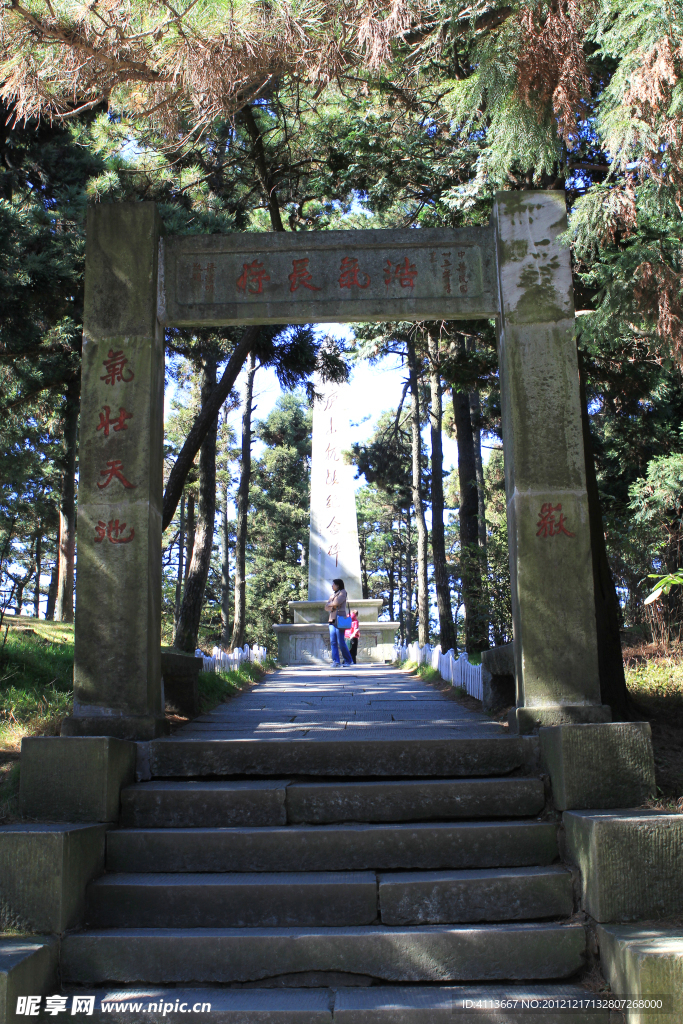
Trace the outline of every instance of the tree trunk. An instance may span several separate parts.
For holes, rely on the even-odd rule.
[[[465,608],[465,633],[467,654],[488,649],[488,622],[483,595],[478,534],[478,502],[474,440],[470,410],[469,393],[454,389],[452,395],[458,454],[458,468],[460,491],[460,504],[459,513],[461,569],[463,600]]]
[[[412,604],[413,594],[412,529],[412,517],[408,508],[406,519],[406,612],[405,616],[406,622],[406,634],[408,643],[413,642],[413,617]]]
[[[485,488],[483,465],[481,450],[481,410],[480,397],[477,389],[469,393],[470,416],[472,425],[477,488],[478,506],[478,539],[480,548],[485,552],[487,541],[486,521]]]
[[[185,532],[185,495],[183,491],[180,502],[180,521],[178,541],[178,561],[176,587],[174,619],[174,632],[177,630],[182,599],[182,592],[184,577]]]
[[[251,455],[252,437],[251,424],[254,378],[256,370],[256,361],[252,352],[249,359],[246,381],[242,423],[242,456],[240,480],[237,497],[237,516],[236,531],[234,621],[232,639],[233,650],[244,645],[246,610],[246,558],[247,524],[251,467]]]
[[[186,532],[185,541],[185,558],[184,577],[187,581],[193,554],[195,538],[195,495],[190,491],[187,500]]]
[[[196,528],[191,562],[185,585],[179,620],[174,639],[174,647],[187,652],[194,652],[197,646],[199,626],[206,583],[210,566],[214,534],[216,494],[216,443],[218,424],[218,414],[216,414],[212,426],[201,445],[199,461],[199,491]],[[201,396],[202,406],[207,403],[216,385],[216,357],[206,357],[203,362]]]
[[[45,617],[47,621],[54,621],[58,584],[59,562],[59,556],[60,536],[59,532],[60,526],[58,521],[55,554],[55,562],[52,568],[50,581],[47,598],[46,613]]]
[[[456,642],[447,571],[444,520],[443,458],[442,441],[442,402],[441,379],[439,368],[438,338],[431,332],[427,336],[429,349],[431,400],[430,413],[431,459],[432,537],[434,575],[440,630],[440,642],[442,653],[451,649],[456,650]]]
[[[221,546],[221,621],[222,625],[221,640],[222,649],[227,649],[230,643],[230,589],[229,566],[229,537],[228,506],[229,496],[227,483],[224,489],[223,502],[221,512],[220,528]]]
[[[58,588],[55,609],[55,620],[63,622],[74,622],[73,591],[74,587],[75,529],[75,476],[77,433],[80,398],[80,380],[71,380],[67,385],[63,427],[65,450],[59,518],[59,550]]]
[[[367,566],[367,536],[363,531],[359,538],[361,574],[362,592],[363,599],[368,599],[369,595],[368,573]]]
[[[35,544],[36,578],[34,590],[34,617],[39,620],[41,590],[40,585],[42,566],[42,537],[43,525],[41,521],[36,534]]]
[[[624,672],[620,633],[620,608],[608,560],[590,427],[583,364],[579,352],[579,376],[588,506],[594,586],[599,672],[602,703],[610,705],[614,721],[625,721],[630,719],[630,701]]]
[[[413,340],[409,338],[406,343],[408,359],[410,389],[412,398],[411,407],[412,487],[412,496],[417,526],[418,542],[417,546],[418,576],[418,637],[421,647],[429,642],[429,598],[427,581],[428,541],[421,487],[421,426],[419,381],[417,357]]]

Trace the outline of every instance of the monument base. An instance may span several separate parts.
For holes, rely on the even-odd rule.
[[[159,716],[101,715],[71,715],[61,722],[61,736],[80,737],[107,736],[121,739],[141,741],[151,740],[168,734],[168,727],[165,718]]]
[[[278,662],[282,665],[312,665],[331,666],[331,655],[328,624],[324,623],[308,622],[274,625],[278,644]],[[385,663],[394,661],[394,643],[396,632],[400,626],[397,622],[361,622],[357,659],[358,664]]]
[[[307,623],[328,624],[328,613],[325,609],[325,600],[309,600],[307,601],[288,601],[288,609],[293,615],[294,624]],[[349,598],[348,603],[349,608],[358,612],[359,622],[377,622],[379,613],[383,605],[382,599],[357,599]]]
[[[570,724],[610,723],[612,719],[611,708],[606,705],[557,705],[525,706],[512,709],[509,714],[509,726],[512,731],[522,734],[532,733],[539,728]]]

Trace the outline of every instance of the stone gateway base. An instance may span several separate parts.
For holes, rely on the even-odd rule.
[[[331,665],[331,656],[328,624],[314,623],[296,623],[273,626],[277,635],[278,651],[278,662],[282,665],[303,665],[308,664]],[[394,661],[394,640],[398,624],[390,622],[361,623],[357,659],[358,664],[381,663]]]

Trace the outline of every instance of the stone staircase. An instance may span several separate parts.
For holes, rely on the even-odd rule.
[[[332,1022],[386,1024],[449,1021],[462,1000],[586,996],[577,983],[586,962],[586,932],[575,911],[572,876],[559,860],[557,820],[547,813],[543,780],[533,771],[536,739],[509,736],[493,724],[468,721],[426,731],[389,728],[364,738],[334,730],[312,735],[216,738],[216,731],[150,743],[149,779],[123,790],[121,826],[107,833],[106,873],[89,886],[85,928],[62,939],[61,967],[64,992],[95,992],[106,1005],[95,1016],[132,1021],[196,1019],[226,1022]],[[479,1021],[499,1018],[474,1007],[466,1017]],[[574,1015],[560,1012],[557,1020],[570,1021]]]

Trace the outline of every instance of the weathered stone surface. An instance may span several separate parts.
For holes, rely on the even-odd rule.
[[[289,821],[317,824],[347,821],[369,822],[414,821],[437,819],[529,816],[541,812],[545,801],[543,783],[539,778],[521,778],[503,779],[458,779],[323,783],[291,783],[286,790],[287,816]]]
[[[11,1024],[27,1019],[24,1015],[18,1016],[16,1012],[18,996],[41,995],[56,991],[59,947],[56,941],[48,938],[5,937],[0,937],[0,1024]]]
[[[556,824],[548,822],[488,822],[454,824],[289,826],[281,828],[118,830],[109,833],[107,844],[107,868],[111,871],[157,872],[292,871],[425,869],[539,865],[551,863],[558,854]]]
[[[282,825],[287,821],[285,806],[286,780],[240,781],[187,781],[177,782],[160,780],[132,786],[121,792],[122,824],[128,827],[164,828],[169,827],[216,827]]]
[[[363,598],[354,483],[355,468],[345,462],[342,452],[348,443],[350,424],[349,404],[352,400],[351,385],[325,382],[318,373],[314,380],[316,392],[321,396],[313,404],[308,582],[308,599],[312,602],[326,601],[331,593],[331,579],[342,578],[350,601]]]
[[[538,1006],[570,999],[586,999],[586,989],[567,985],[535,985],[513,986],[487,985],[483,986],[423,987],[394,987],[348,988],[339,990],[334,1001],[334,1024],[451,1024],[454,1018],[461,1024],[479,1024],[483,1021],[508,1020],[508,1013],[494,1009],[498,1004],[516,1005],[517,1009],[509,1017],[518,1024],[536,1024],[541,1018],[544,1024],[595,1024],[609,1021],[609,1011],[594,1011],[583,1009],[576,1012],[549,1008],[539,1010]]]
[[[504,974],[508,979],[561,978],[572,976],[583,964],[586,941],[582,925],[533,924],[460,926],[436,926],[406,929],[377,926],[353,928],[304,929],[127,929],[71,934],[62,941],[62,973],[67,983],[96,984],[106,981],[164,983],[193,981],[216,983],[259,980],[280,975],[308,971],[340,971],[398,981],[492,980]]]
[[[185,928],[335,926],[371,924],[377,920],[377,886],[374,872],[323,872],[193,874],[189,873],[155,875],[109,873],[89,886],[87,920],[89,927],[102,928],[174,927]]]
[[[459,736],[451,738],[435,739],[422,738],[419,742],[407,742],[406,736],[389,739],[362,738],[317,740],[247,739],[214,740],[174,739],[155,741],[150,744],[150,763],[152,774],[159,777],[214,775],[267,775],[300,774],[339,776],[360,776],[385,775],[484,776],[509,773],[524,763],[524,748],[521,740],[515,737],[494,736],[489,738]]]
[[[655,793],[654,757],[652,748],[650,724],[646,722],[564,725],[540,729],[539,736],[544,769],[550,776],[555,806],[560,810],[629,807],[639,806]]]
[[[499,356],[514,630],[518,705],[534,710],[545,705],[600,705],[600,697],[590,541],[574,324],[573,293],[569,252],[556,241],[566,224],[564,192],[498,192],[493,214],[501,302]]]
[[[98,991],[93,1021],[129,1022],[135,1019],[129,1006],[137,1004],[149,1024],[175,1024],[187,1021],[189,1013],[194,1024],[332,1024],[333,993],[326,988],[308,989],[273,988],[269,989],[234,989],[216,988],[184,989],[175,987],[167,989],[146,985],[139,991],[127,989]],[[101,1009],[101,1003],[106,1003],[107,1009]]]
[[[161,652],[161,670],[164,686],[164,692],[165,702],[175,707],[180,714],[190,717],[196,716],[199,712],[198,676],[203,667],[203,660],[187,653],[168,648],[162,647]]]
[[[683,930],[679,928],[658,928],[636,925],[607,925],[598,927],[597,932],[602,970],[614,993],[619,996],[646,1000],[667,995],[672,1003],[664,1012],[635,1008],[625,1013],[628,1024],[677,1024],[683,1020]]]
[[[675,917],[683,912],[683,816],[654,811],[592,812],[567,811],[563,815],[568,856],[581,870],[582,906],[597,922],[608,922]]]
[[[113,822],[119,818],[121,788],[131,783],[135,777],[136,749],[133,742],[103,736],[99,737],[25,737],[22,742],[20,789],[21,813],[26,817],[41,820],[75,822]]]
[[[147,739],[164,732],[160,662],[161,539],[164,341],[157,319],[157,258],[160,221],[154,203],[97,203],[88,209],[79,455],[78,542],[73,715],[62,724],[63,735],[111,735],[129,739]]]
[[[379,894],[381,921],[387,925],[432,924],[489,921],[526,920],[569,917],[573,910],[572,876],[564,868],[548,867],[525,867],[501,869],[429,872],[399,872],[379,876]]]
[[[278,646],[278,663],[284,666],[310,664],[316,664],[331,668],[331,659],[328,624],[317,623],[276,624],[273,628],[276,634]],[[394,658],[394,641],[399,624],[391,622],[364,622],[360,628],[360,633],[357,660],[359,664],[390,663]]]
[[[160,315],[165,326],[240,325],[251,323],[296,323],[442,319],[495,315],[497,308],[492,232],[485,228],[422,229],[419,236],[412,230],[327,231],[303,234],[239,233],[172,237],[166,240]]]
[[[482,652],[481,659],[482,666],[493,676],[511,676],[514,678],[515,669],[514,652],[514,641],[507,644],[488,649]]]
[[[22,824],[0,826],[0,893],[2,922],[0,926],[30,933],[60,933],[79,924],[85,908],[85,889],[89,881],[103,871],[106,825]]]
[[[578,705],[559,704],[542,706],[518,707],[510,712],[509,722],[512,730],[524,734],[533,733],[541,728],[557,726],[563,724],[602,724],[611,722],[611,710],[609,706],[597,704],[592,705],[584,704]]]

